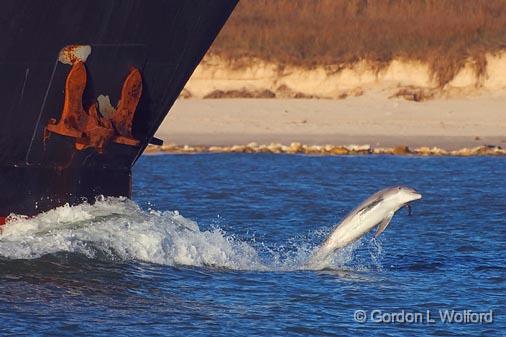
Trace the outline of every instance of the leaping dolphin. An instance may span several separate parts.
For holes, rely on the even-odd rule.
[[[421,199],[423,196],[413,189],[405,186],[396,186],[380,190],[368,198],[346,216],[335,228],[319,248],[312,255],[309,262],[310,265],[321,264],[337,249],[342,248],[359,239],[374,227],[379,224],[374,237],[378,237],[387,227],[396,211],[405,206],[409,208],[411,214],[410,202]]]

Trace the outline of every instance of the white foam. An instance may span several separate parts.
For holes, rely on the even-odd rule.
[[[0,235],[0,257],[12,259],[33,259],[49,254],[61,252],[79,253],[91,258],[106,256],[112,259],[141,261],[166,265],[207,266],[240,270],[282,271],[306,269],[315,269],[315,266],[308,266],[306,262],[315,248],[308,237],[293,238],[283,245],[271,246],[261,243],[242,241],[218,228],[202,231],[197,224],[176,212],[145,211],[133,202],[124,198],[100,198],[92,205],[86,203],[71,207],[66,205],[31,218],[15,216],[7,224]],[[338,252],[320,268],[340,268],[353,260],[353,253],[358,243]],[[316,231],[313,236],[323,237],[324,233]]]

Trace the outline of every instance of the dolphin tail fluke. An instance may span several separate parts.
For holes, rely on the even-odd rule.
[[[380,224],[374,236],[374,238],[376,238],[387,228],[391,221],[395,212],[391,212]]]

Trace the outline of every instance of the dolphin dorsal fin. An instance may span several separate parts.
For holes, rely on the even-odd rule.
[[[385,230],[391,221],[395,212],[390,212],[382,221],[379,225],[376,232],[374,236],[376,238]]]

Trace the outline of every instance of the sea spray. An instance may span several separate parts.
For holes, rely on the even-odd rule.
[[[46,255],[64,252],[81,254],[89,258],[108,258],[112,260],[134,260],[165,265],[180,265],[223,268],[238,270],[277,271],[310,270],[315,268],[306,264],[316,246],[314,241],[320,242],[327,232],[320,230],[305,235],[287,239],[286,243],[272,246],[264,242],[251,241],[247,242],[227,233],[218,227],[202,230],[196,222],[186,218],[176,211],[143,210],[134,202],[125,198],[98,198],[94,204],[85,203],[75,206],[65,205],[31,218],[13,215],[0,236],[0,257],[10,259],[35,259]],[[335,253],[323,268],[330,269],[348,268],[354,257],[354,251],[362,244],[356,243]],[[364,265],[351,267],[363,271]]]

